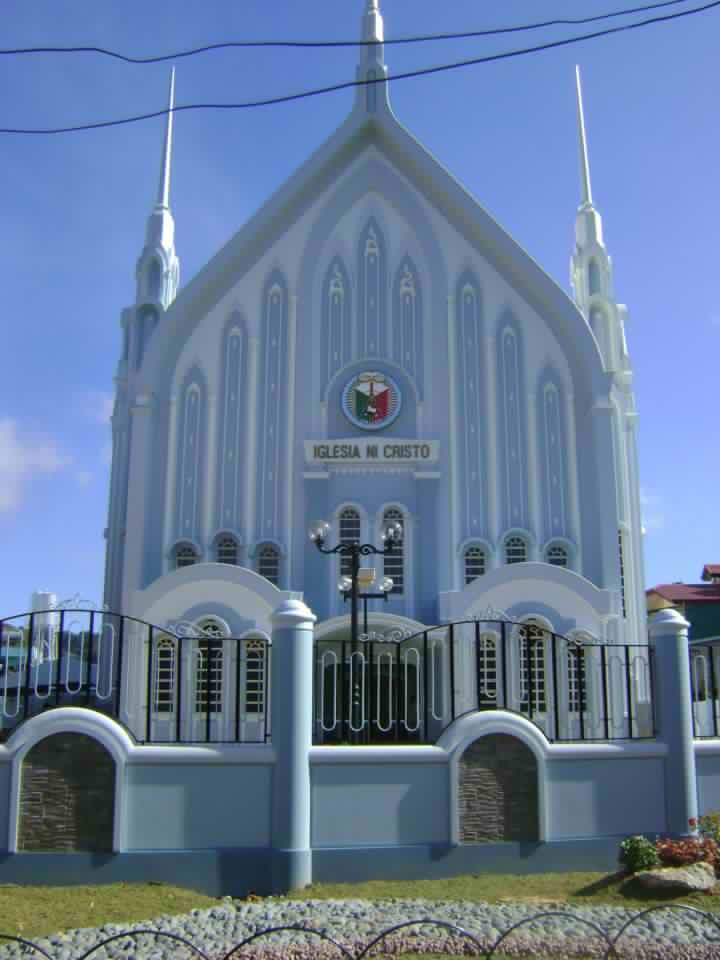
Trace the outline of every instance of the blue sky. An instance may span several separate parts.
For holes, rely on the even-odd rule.
[[[390,96],[399,119],[566,290],[579,192],[573,65],[582,67],[594,199],[603,216],[618,297],[631,310],[627,332],[640,414],[639,443],[645,534],[646,583],[697,580],[704,562],[720,562],[716,490],[720,459],[716,419],[720,316],[716,295],[720,117],[716,106],[719,10],[557,50],[393,85]],[[134,298],[134,270],[157,185],[163,122],[154,120],[118,128],[56,137],[0,136],[0,251],[4,356],[0,398],[0,617],[26,610],[34,588],[101,600],[110,444],[108,419],[120,342],[119,311]],[[183,113],[177,117],[171,197],[184,284],[337,126],[351,107],[351,90],[263,110]],[[97,45],[143,56],[229,39],[357,37],[363,0],[290,0],[196,3],[81,0],[4,0],[2,46]],[[0,127],[63,125],[160,109],[165,103],[169,65],[134,66],[86,55],[0,57]],[[250,50],[209,54],[177,62],[177,103],[239,101],[352,79],[357,53],[351,48],[325,51]],[[623,0],[506,0],[501,4],[471,0],[381,0],[387,37],[490,27],[621,9]],[[387,48],[390,71],[407,70],[526,45],[591,29],[575,27],[462,42]]]

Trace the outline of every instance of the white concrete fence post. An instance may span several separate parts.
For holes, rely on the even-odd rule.
[[[665,763],[665,787],[667,827],[669,833],[681,836],[695,833],[689,822],[698,818],[698,804],[693,724],[688,636],[689,624],[676,609],[668,608],[659,611],[652,616],[649,625],[650,642],[655,652],[655,713],[658,739],[667,745],[668,753]]]
[[[272,820],[272,889],[276,894],[303,887],[312,882],[312,857],[310,845],[310,770],[309,757],[312,741],[313,647],[315,616],[301,600],[288,599],[272,614],[271,695],[272,744],[276,758],[273,779]]]

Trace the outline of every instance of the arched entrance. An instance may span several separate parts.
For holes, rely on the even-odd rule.
[[[115,763],[106,748],[91,736],[75,733],[58,733],[45,738],[33,746],[23,760],[21,770],[18,824],[18,851],[112,851],[115,783]]]
[[[420,650],[409,639],[423,626],[399,616],[370,613],[367,632],[361,632],[357,644],[352,644],[349,617],[338,617],[319,625],[315,635],[314,738],[317,744],[418,742],[422,733],[423,712],[422,695],[422,658]]]
[[[538,775],[536,758],[531,750],[519,739],[505,734],[493,734],[477,739],[466,748],[460,760],[458,774],[459,836],[461,842],[466,844],[505,841],[537,841],[539,837],[538,816]]]

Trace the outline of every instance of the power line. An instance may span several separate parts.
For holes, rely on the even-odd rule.
[[[178,105],[171,111],[167,108],[131,117],[58,128],[0,128],[0,134],[41,135],[63,134],[123,125],[163,116],[170,112],[176,113],[193,110],[230,110],[251,109],[297,101],[352,88],[437,74],[476,65],[523,56],[627,31],[700,13],[720,6],[720,0],[713,0],[702,6],[582,35],[544,43],[531,47],[478,57],[441,65],[395,74],[387,78],[357,79],[286,95],[259,100],[236,103],[206,103]]]
[[[351,40],[317,41],[260,40],[256,41],[224,41],[174,53],[147,57],[133,57],[101,47],[91,46],[56,47],[39,47],[0,49],[0,56],[9,56],[35,54],[71,54],[92,53],[116,59],[131,64],[144,65],[190,57],[200,54],[227,49],[268,48],[335,48],[373,46],[375,41]],[[384,45],[403,45],[428,42],[479,38],[511,33],[522,32],[558,26],[576,26],[677,5],[689,0],[664,0],[651,4],[587,17],[557,19],[534,23],[472,31],[411,36],[384,40]]]

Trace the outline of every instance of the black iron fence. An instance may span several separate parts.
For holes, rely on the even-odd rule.
[[[129,616],[99,610],[74,608],[38,611],[0,620],[0,735],[4,740],[23,721],[55,707],[84,707],[107,714],[125,725],[138,743],[264,742],[269,739],[268,681],[270,665],[267,639],[261,636],[231,637],[182,625],[161,628]]]
[[[692,642],[690,649],[690,666],[694,736],[699,739],[720,737],[720,700],[718,688],[718,679],[720,667],[720,637],[712,640]]]
[[[401,633],[366,634],[354,647],[349,640],[320,639],[315,642],[314,735],[315,743],[434,743],[453,721],[474,711],[501,710],[516,712],[536,724],[550,741],[604,741],[653,737],[651,655],[649,646],[600,644],[583,637],[563,637],[535,624],[496,620],[471,620],[430,628],[409,636]],[[139,743],[267,742],[270,737],[269,680],[271,662],[269,638],[254,633],[236,639],[190,624],[159,627],[135,618],[100,610],[73,608],[32,612],[0,621],[0,738],[6,738],[20,722],[56,706],[78,706],[100,711],[122,722]],[[718,735],[717,699],[710,701],[706,735]]]
[[[537,725],[550,741],[602,741],[653,738],[651,653],[648,645],[606,644],[579,637],[564,637],[535,624],[496,620],[469,620],[426,629],[411,636],[398,632],[364,634],[355,646],[348,640],[319,639],[315,645],[314,738],[316,743],[434,743],[452,722],[467,713],[497,709],[519,713]]]
[[[97,941],[91,948],[73,953],[67,945],[46,948],[28,939],[0,933],[0,941],[8,941],[8,948],[0,947],[0,957],[16,950],[18,944],[24,956],[36,955],[51,960],[81,960],[110,955],[120,960],[134,958],[145,953],[159,960],[198,957],[204,960],[229,960],[243,956],[342,958],[358,960],[371,956],[396,956],[400,954],[444,954],[448,956],[474,956],[488,960],[501,956],[523,956],[541,958],[583,956],[614,960],[654,957],[707,960],[720,956],[720,922],[714,914],[683,904],[664,904],[650,907],[630,917],[613,932],[593,920],[565,910],[545,910],[525,917],[493,936],[484,936],[452,923],[430,917],[418,917],[381,930],[364,942],[346,930],[342,939],[309,924],[289,924],[256,930],[240,941],[228,947],[224,935],[207,937],[213,944],[204,949],[188,937],[160,929],[145,928],[124,931]],[[681,913],[684,920],[684,936],[667,929],[664,913]]]

